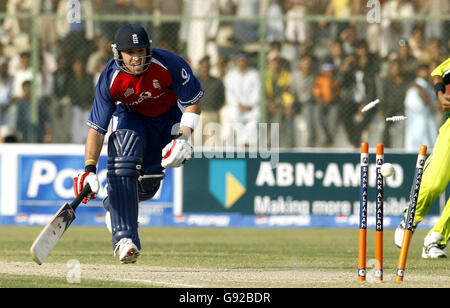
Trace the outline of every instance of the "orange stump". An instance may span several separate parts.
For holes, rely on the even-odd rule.
[[[365,229],[359,229],[359,242],[358,263],[358,280],[361,281],[365,281],[366,279],[366,234],[367,230]]]
[[[379,281],[383,281],[383,214],[384,194],[383,189],[384,181],[383,177],[381,173],[381,167],[384,162],[384,147],[383,143],[378,143],[376,151],[376,214],[376,221],[375,244],[375,280]]]
[[[420,148],[416,164],[416,168],[414,178],[407,219],[406,221],[404,234],[397,267],[395,281],[402,282],[404,277],[407,257],[408,252],[413,228],[414,218],[416,210],[417,201],[420,189],[421,182],[425,163],[427,148],[424,144]]]
[[[405,230],[404,233],[403,239],[398,262],[396,275],[395,280],[396,281],[403,281],[405,266],[406,268],[406,261],[409,248],[410,240],[412,232],[413,231],[407,230]]]
[[[360,198],[360,209],[359,232],[358,255],[358,281],[366,281],[366,251],[367,217],[367,201],[368,179],[369,146],[367,142],[363,142],[361,145],[361,155],[360,159],[361,169],[361,175]]]

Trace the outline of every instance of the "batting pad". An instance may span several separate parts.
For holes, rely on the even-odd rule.
[[[133,130],[117,130],[110,135],[108,142],[108,170],[107,174],[108,184],[108,189],[107,189],[110,207],[112,234],[112,244],[114,249],[118,241],[123,238],[130,238],[140,251],[141,247],[138,232],[138,225],[137,221],[138,215],[138,185],[137,180],[140,175],[140,171],[143,158],[143,146],[140,138]]]

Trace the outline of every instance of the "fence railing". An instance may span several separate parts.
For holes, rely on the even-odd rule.
[[[375,132],[374,139],[384,139],[390,147],[405,148],[405,133],[404,124],[385,124],[383,116],[392,116],[385,110],[390,108],[393,112],[405,113],[404,101],[407,91],[414,86],[421,91],[427,90],[413,83],[417,70],[421,64],[427,65],[429,70],[439,59],[426,54],[430,44],[436,44],[432,39],[438,39],[441,58],[448,57],[449,47],[450,13],[436,16],[420,14],[407,17],[380,17],[379,22],[369,22],[367,14],[354,15],[344,18],[325,15],[308,15],[293,17],[286,14],[279,16],[267,16],[267,0],[265,4],[256,16],[240,17],[233,15],[203,16],[169,15],[150,14],[144,15],[112,14],[80,14],[78,22],[69,23],[69,14],[39,13],[22,13],[12,14],[0,13],[0,23],[6,19],[15,19],[19,21],[28,21],[31,25],[28,35],[29,45],[30,68],[32,73],[29,112],[21,114],[21,108],[16,106],[17,123],[26,122],[30,124],[21,130],[21,140],[29,142],[78,142],[73,138],[62,138],[42,137],[50,130],[54,136],[59,127],[48,128],[42,116],[59,106],[69,95],[63,91],[80,93],[86,89],[70,89],[75,83],[70,81],[73,73],[71,66],[76,59],[60,57],[84,54],[88,56],[81,61],[84,68],[93,53],[103,50],[102,46],[94,48],[102,40],[105,33],[111,39],[111,32],[124,22],[139,22],[147,25],[155,46],[169,47],[189,60],[192,47],[189,43],[190,33],[181,38],[183,28],[192,24],[218,22],[224,33],[229,33],[223,45],[216,36],[214,42],[217,51],[211,56],[214,66],[222,55],[227,59],[229,65],[223,68],[212,67],[216,77],[223,80],[224,74],[233,64],[232,57],[237,52],[243,50],[250,55],[250,65],[258,70],[261,82],[260,99],[260,122],[268,123],[275,122],[280,123],[280,145],[287,147],[310,146],[357,146],[359,140]],[[398,99],[392,106],[382,105],[368,116],[360,114],[358,107],[376,98],[388,100],[388,90],[392,91],[390,84],[391,70],[393,63],[403,58],[399,54],[402,42],[409,42],[412,59],[401,62],[400,73],[407,79],[396,90],[397,94],[390,94]],[[69,29],[64,37],[58,37],[55,41],[55,46],[44,45],[42,41],[50,39],[51,31],[58,31],[56,23],[65,21],[76,28],[79,23],[92,23],[94,35],[86,39],[86,30],[82,30],[83,35],[70,37],[67,33],[74,33]],[[339,86],[339,98],[318,102],[323,92],[317,79],[325,68],[324,64],[333,64],[334,77]],[[299,76],[300,59],[311,57],[310,69],[315,80],[308,96],[301,93],[304,88],[292,86],[292,78]],[[42,61],[48,61],[54,63],[50,73],[55,84],[61,81],[62,76],[69,80],[63,87],[53,85],[53,94],[43,99],[39,75],[43,73]],[[294,22],[307,27],[311,33],[306,33],[304,38],[291,40],[286,37],[286,24]],[[407,37],[402,37],[382,25],[383,22],[408,23]],[[366,42],[366,52],[370,54],[368,67],[358,67],[360,42]],[[428,30],[436,20],[443,21],[440,25],[443,30],[439,37],[428,36]],[[271,34],[272,24],[277,22],[283,25],[282,35],[279,40]],[[245,31],[245,25],[252,24],[254,33],[241,33],[242,37],[235,36],[239,22]],[[338,40],[343,54],[341,59],[334,59],[334,44]],[[277,79],[280,68],[289,72],[289,82]],[[71,96],[70,102],[64,105],[65,110],[59,112],[70,114],[71,106],[78,105]],[[281,62],[276,69],[269,63],[275,53]],[[42,23],[53,24],[48,33],[42,33]],[[364,72],[365,81],[354,79],[354,73]],[[339,63],[351,62],[351,69],[345,70]],[[439,125],[439,114],[436,107],[432,113]],[[197,57],[192,63],[196,71],[201,57]],[[66,62],[63,72],[56,62],[60,60]],[[95,80],[99,71],[92,71],[89,77]],[[387,40],[392,46],[377,46]],[[47,121],[58,119],[56,115],[47,117]],[[372,36],[367,28],[377,29]],[[367,88],[357,97],[362,85]],[[164,39],[177,46],[166,45]],[[86,103],[78,103],[84,110]],[[387,49],[386,54],[382,54],[381,48]],[[422,48],[413,44],[425,44]],[[349,28],[348,34],[340,35]],[[245,35],[252,35],[247,41]],[[372,124],[374,129],[367,131]],[[206,50],[202,56],[209,55]],[[54,93],[60,89],[63,93]],[[356,137],[351,136],[356,131]]]

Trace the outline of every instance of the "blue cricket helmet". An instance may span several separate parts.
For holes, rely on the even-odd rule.
[[[147,49],[147,55],[145,56],[144,71],[147,69],[150,64],[152,52],[151,46],[152,42],[149,38],[146,30],[141,26],[137,24],[130,24],[120,27],[115,35],[114,42],[111,46],[114,54],[114,58],[118,66],[124,70],[125,72],[134,74],[123,67],[123,62],[120,51],[125,51],[134,49],[145,48]]]

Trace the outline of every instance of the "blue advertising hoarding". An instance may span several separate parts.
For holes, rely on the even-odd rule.
[[[219,155],[219,158],[209,157],[194,159],[184,167],[183,178],[183,214],[176,218],[178,222],[185,225],[262,227],[357,227],[359,222],[360,178],[359,155],[356,151],[339,153],[319,152],[292,152],[280,153],[278,164],[274,167],[267,159],[246,157],[222,158],[226,155]],[[391,152],[385,154],[385,161],[394,164],[395,175],[385,179],[384,198],[384,227],[389,228],[396,227],[400,222],[403,210],[407,206],[414,173],[417,154]],[[369,218],[368,223],[371,228],[375,225],[375,207],[376,197],[375,155],[371,154],[369,166],[369,199],[368,206]],[[440,212],[442,200],[438,198],[434,203],[427,217],[420,226],[427,228],[433,225]],[[445,202],[449,195],[447,190],[447,195],[443,197]],[[207,188],[198,193],[202,187]]]
[[[42,224],[59,209],[62,204],[73,201],[73,178],[79,172],[74,166],[84,166],[84,155],[46,155],[20,154],[18,158],[18,190],[16,223],[31,224]],[[139,221],[141,226],[160,224],[164,221],[162,215],[173,215],[174,189],[174,180],[173,169],[168,169],[160,189],[152,200],[140,202]],[[90,201],[85,205],[81,205],[77,210],[77,218],[75,223],[86,225],[103,225],[105,211],[102,204],[102,200],[106,195],[106,163],[107,159],[105,155],[99,157],[98,168],[98,174],[101,188],[95,199]]]
[[[357,227],[359,204],[359,170],[358,166],[359,156],[357,152],[322,151],[312,152],[281,152],[278,164],[275,169],[267,159],[238,157],[230,158],[194,157],[182,168],[166,170],[166,176],[155,198],[140,204],[139,217],[140,226],[208,227],[247,227],[266,228]],[[70,202],[73,198],[72,178],[84,163],[84,147],[71,145],[23,145],[0,148],[0,224],[33,225],[45,225],[64,202]],[[407,203],[416,154],[386,152],[384,161],[393,163],[396,170],[395,176],[386,179],[385,196],[385,228],[394,227],[399,223],[401,211]],[[103,151],[99,161],[98,175],[102,185],[97,198],[78,208],[75,224],[84,225],[104,226],[104,211],[101,200],[105,197],[106,173],[106,156]],[[374,156],[371,156],[369,175],[369,228],[375,224],[374,208],[375,198]],[[439,211],[439,200],[442,211],[450,192],[448,187],[445,195],[435,202],[426,219],[418,226],[429,229],[435,222]]]

